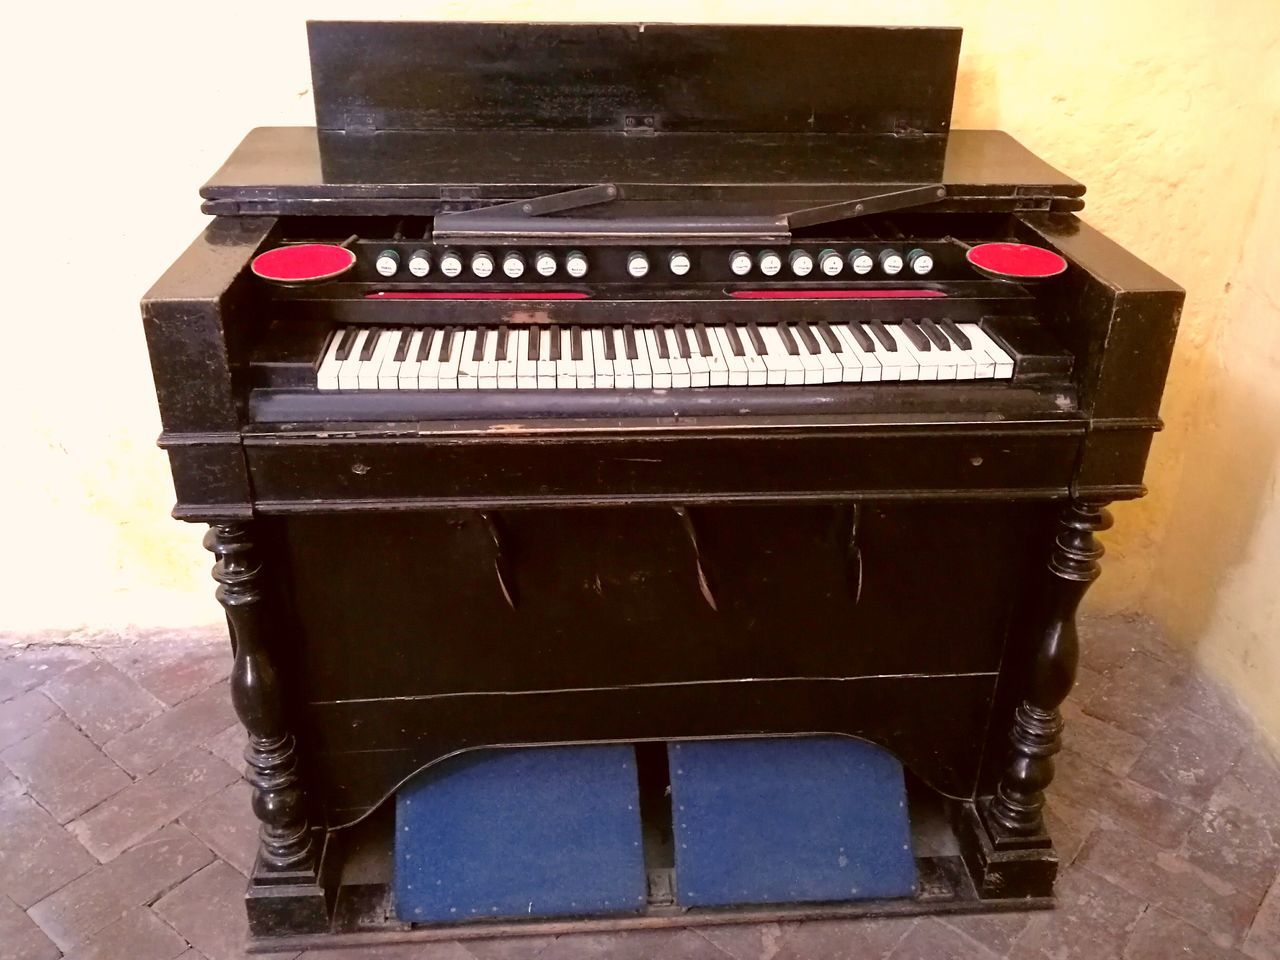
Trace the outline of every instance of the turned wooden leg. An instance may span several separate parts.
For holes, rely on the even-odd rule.
[[[1053,757],[1061,748],[1062,718],[1059,709],[1074,683],[1078,660],[1078,638],[1074,615],[1089,586],[1101,574],[1099,561],[1104,552],[1093,533],[1111,527],[1111,514],[1100,504],[1074,502],[1064,511],[1048,565],[1050,581],[1044,594],[1045,602],[1035,621],[1038,629],[1030,687],[1015,713],[1010,739],[1013,751],[988,812],[996,830],[1015,836],[1034,836],[1043,832],[1044,791],[1055,775]]]
[[[1059,708],[1074,683],[1078,659],[1078,642],[1075,613],[1090,584],[1098,577],[1103,549],[1093,534],[1111,526],[1111,516],[1101,503],[1071,502],[1061,516],[1038,601],[1023,628],[1031,631],[1031,667],[1027,689],[1015,711],[1009,738],[1011,749],[993,797],[961,811],[959,830],[962,853],[981,896],[994,898],[1049,897],[1058,864],[1043,823],[1044,792],[1054,777],[1054,755],[1061,750],[1063,723]]]
[[[328,927],[328,904],[319,880],[319,857],[307,818],[294,738],[288,727],[279,679],[271,655],[272,634],[264,597],[262,569],[252,539],[252,525],[247,523],[213,524],[205,538],[205,545],[216,557],[212,575],[219,585],[215,594],[226,612],[235,657],[229,682],[235,711],[250,736],[246,750],[247,778],[253,788],[252,809],[261,825],[259,851],[246,900],[251,933],[258,935],[320,932]]]
[[[250,736],[245,758],[249,766],[248,779],[253,787],[253,810],[260,822],[261,860],[267,866],[279,869],[297,868],[313,858],[313,844],[305,813],[293,737],[287,729],[278,678],[268,651],[269,636],[262,602],[261,567],[249,535],[248,523],[214,525],[206,538],[206,546],[217,558],[212,575],[219,585],[215,594],[226,611],[236,654],[230,680],[234,709]]]

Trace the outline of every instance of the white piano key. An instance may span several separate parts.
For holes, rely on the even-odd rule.
[[[844,366],[836,354],[830,350],[815,324],[809,324],[808,328],[815,340],[819,351],[816,355],[810,353],[810,357],[816,359],[821,366],[822,383],[838,383],[844,379]],[[794,329],[803,353],[808,351],[798,329]]]
[[[643,354],[647,352],[647,363],[651,371],[652,389],[667,389],[672,387],[672,373],[669,360],[663,356],[657,345],[657,333],[653,328],[637,329],[637,337],[639,352]]]
[[[621,328],[607,328],[602,332],[604,338],[613,343],[614,357],[612,363],[614,375],[614,385],[616,389],[632,389],[635,385],[632,367],[632,361],[627,358],[625,339]]]
[[[762,386],[769,383],[769,372],[762,357],[758,354],[746,328],[739,325],[736,329],[744,351],[741,359],[746,363],[748,374],[747,382],[749,386]]]
[[[589,334],[589,328],[579,328],[581,332],[579,338],[581,358],[574,360],[574,372],[578,388],[589,389],[594,388],[594,359]],[[572,336],[569,342],[572,343]]]
[[[958,353],[942,331],[937,331],[942,334],[946,349],[941,348],[932,341],[924,327],[916,323],[930,341],[930,354],[935,355],[938,367],[938,380],[955,381],[958,377]]]
[[[839,382],[861,382],[863,378],[863,363],[858,352],[854,351],[839,333],[835,326],[829,324],[827,328],[831,331],[841,349],[831,354],[840,366],[839,377]],[[822,336],[821,330],[815,329],[825,349],[830,351],[830,347]]]
[[[859,382],[876,382],[887,378],[880,359],[881,351],[877,343],[875,351],[868,351],[864,349],[846,324],[832,324],[831,329],[841,341],[850,358],[860,366]]]
[[[760,326],[759,329],[768,349],[767,366],[771,360],[784,371],[783,383],[787,385],[804,385],[806,376],[806,372],[798,354],[790,354],[778,330],[771,326]]]
[[[571,328],[558,328],[559,347],[560,351],[559,358],[556,362],[556,383],[558,388],[567,389],[577,388],[576,363],[572,360],[571,337]]]
[[[662,332],[666,349],[668,354],[667,360],[671,373],[671,388],[676,389],[690,388],[692,384],[690,368],[687,360],[681,356],[675,331],[670,327],[665,327]]]
[[[718,346],[720,357],[724,365],[724,384],[734,386],[747,386],[749,381],[749,370],[745,355],[745,344],[743,357],[733,353],[732,345],[726,327],[707,327],[708,334]]]
[[[443,329],[423,331],[421,338],[416,338],[411,341],[411,353],[406,362],[414,361],[420,351],[424,339],[427,343],[427,349],[422,361],[417,362],[417,390],[440,390],[441,363],[440,354],[443,342]]]
[[[433,347],[439,362],[438,381],[438,389],[445,390],[459,389],[459,372],[462,355],[463,332],[458,328],[453,328],[448,335],[450,340],[450,349],[448,359],[440,359],[444,351],[445,334],[442,330],[439,344]]]
[[[480,361],[474,359],[475,345],[478,331],[474,328],[464,331],[460,344],[455,336],[454,348],[459,350],[457,377],[458,389],[478,389]]]
[[[519,330],[514,328],[501,328],[494,337],[496,341],[501,334],[502,329],[507,329],[505,357],[500,360],[496,359],[496,344],[495,347],[495,360],[497,383],[497,389],[517,389],[517,377],[518,361],[516,352]]]
[[[355,341],[346,360],[342,361],[339,371],[339,390],[355,390],[359,388],[359,373],[361,365],[360,356],[369,333],[368,329],[362,329],[357,333]]]
[[[597,389],[614,389],[615,383],[614,362],[607,357],[604,344],[605,331],[599,328],[584,330],[584,349],[591,349],[594,374],[594,381],[593,386]]]
[[[537,327],[536,331],[539,338],[539,350],[536,365],[538,383],[537,384],[538,389],[555,389],[557,385],[557,363],[551,359],[551,351],[552,333],[550,327]]]
[[[406,331],[398,329],[391,332],[389,349],[384,353],[382,362],[378,370],[378,390],[398,390],[398,374],[402,361],[396,360],[401,341],[411,337],[413,331]]]
[[[433,332],[431,328],[420,328],[412,331],[409,340],[409,344],[405,359],[400,365],[397,373],[398,389],[405,390],[414,390],[419,389],[419,381],[420,365],[417,359],[417,354],[422,338]]]
[[[978,329],[976,324],[958,323],[957,328],[970,337],[971,349],[967,352],[974,363],[974,379],[993,379],[995,375],[995,361],[982,345],[978,337],[974,335],[973,331]]]
[[[921,375],[921,369],[917,354],[910,344],[906,336],[896,323],[894,324],[885,324],[885,328],[898,346],[896,353],[899,363],[899,379],[903,381],[927,379]]]
[[[975,348],[981,348],[994,361],[994,379],[1011,379],[1015,371],[1015,365],[1012,357],[976,324],[964,324],[960,327],[973,341]]]
[[[498,332],[497,328],[488,328],[482,331],[477,331],[477,339],[483,338],[483,346],[482,357],[477,367],[478,385],[480,389],[496,389],[498,385],[497,378],[498,373],[496,355]]]
[[[764,348],[763,352],[756,351],[755,342],[750,339],[749,331],[744,331],[751,349],[757,353],[766,369],[766,385],[782,385],[786,383],[788,366],[785,350],[781,350],[781,357],[773,351],[776,344],[781,345],[774,337],[769,337],[765,335],[766,326],[757,325],[756,329],[764,343]]]
[[[689,355],[685,360],[689,367],[691,387],[706,387],[710,385],[710,366],[708,358],[703,356],[697,342],[696,334],[692,325],[684,325],[682,331],[672,330],[678,348],[682,340],[687,344]]]
[[[317,373],[317,389],[325,391],[339,389],[339,371],[342,365],[336,358],[340,345],[346,334],[346,328],[341,328],[334,331],[326,348]]]
[[[724,347],[715,332],[717,328],[706,325],[704,328],[710,351],[703,356],[708,365],[710,386],[715,387],[729,385],[729,369],[727,360],[724,354]],[[703,352],[697,338],[696,328],[693,334],[694,343],[699,347],[699,353]]]
[[[381,330],[378,335],[374,350],[369,360],[362,362],[358,376],[359,388],[363,390],[375,390],[379,388],[379,376],[381,366],[388,352],[389,348],[397,337],[399,331]]]
[[[537,328],[522,328],[514,332],[512,342],[509,346],[509,350],[515,349],[516,353],[516,385],[518,389],[537,389],[538,385],[537,366],[537,360],[529,359],[529,347],[531,337],[536,338],[539,332]]]
[[[651,389],[657,385],[654,381],[648,348],[648,344],[641,330],[632,327],[633,337],[636,349],[636,357],[628,359],[631,366],[633,386],[638,389]],[[626,334],[620,331],[622,357],[626,355]]]

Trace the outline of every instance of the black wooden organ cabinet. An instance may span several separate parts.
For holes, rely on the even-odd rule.
[[[231,693],[251,740],[246,754],[262,845],[246,899],[254,936],[427,936],[387,917],[388,800],[419,771],[463,750],[530,744],[637,743],[769,735],[843,734],[887,747],[910,772],[913,811],[944,810],[955,848],[919,858],[919,893],[901,902],[771,908],[769,916],[1047,905],[1057,864],[1041,815],[1078,655],[1073,613],[1098,569],[1107,502],[1138,497],[1183,297],[1179,288],[1077,218],[1084,189],[999,131],[948,129],[961,34],[955,29],[683,26],[311,23],[316,128],[255,128],[200,192],[212,222],[143,299],[142,310],[181,520],[204,523],[235,653]],[[675,910],[656,897],[633,923],[724,921],[726,913]]]

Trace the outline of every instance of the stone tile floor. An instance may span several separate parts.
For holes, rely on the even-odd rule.
[[[1140,619],[1110,618],[1083,622],[1084,662],[1068,711],[1067,744],[1051,794],[1051,826],[1065,861],[1054,912],[993,917],[802,923],[423,945],[306,954],[323,958],[482,960],[607,957],[676,960],[873,960],[1124,958],[1128,960],[1280,958],[1280,772],[1231,701]],[[10,652],[0,663],[0,958],[99,960],[229,960],[243,956],[244,922],[240,899],[256,841],[247,788],[238,775],[243,738],[228,704],[226,639],[211,632],[141,634],[95,649],[39,644]]]

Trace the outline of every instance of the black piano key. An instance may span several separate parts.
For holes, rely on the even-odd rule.
[[[571,359],[575,361],[579,361],[583,360],[583,341],[582,328],[578,326],[573,326],[570,333],[571,349]]]
[[[818,331],[823,341],[832,353],[841,353],[843,349],[841,341],[830,328],[828,322],[824,321],[820,321],[817,325]]]
[[[407,357],[408,350],[413,331],[409,326],[401,329],[399,339],[393,357],[394,362],[404,362]]]
[[[527,359],[533,361],[540,359],[541,328],[537,327],[530,327],[528,330],[528,338]]]
[[[471,358],[472,362],[478,362],[483,361],[486,336],[486,330],[483,326],[476,329],[473,344],[473,350]]]
[[[890,352],[898,352],[898,346],[897,341],[880,320],[872,320],[867,323],[867,326],[883,348]]]
[[[688,332],[682,324],[677,324],[674,328],[675,337],[680,357],[684,359],[688,359],[692,356],[691,347],[688,337]]]
[[[944,334],[930,318],[924,318],[919,321],[919,326],[931,342],[941,351],[949,351],[951,347],[950,342]]]
[[[852,336],[859,347],[865,352],[871,353],[875,352],[875,343],[863,328],[861,323],[855,322],[850,322],[846,326]]]
[[[442,364],[448,362],[451,357],[456,331],[454,327],[445,327],[441,333],[441,346],[439,352],[438,359]]]
[[[623,333],[624,345],[627,359],[632,360],[638,359],[638,349],[634,327],[628,325],[623,328]]]
[[[902,320],[900,323],[900,328],[915,348],[920,351],[927,352],[931,349],[931,343],[928,338],[912,320]]]
[[[659,324],[654,327],[655,339],[658,347],[659,357],[663,359],[670,359],[669,346],[665,334],[665,329],[663,325]]]
[[[733,355],[740,357],[745,355],[745,349],[735,324],[729,323],[726,328],[727,337]]]
[[[962,350],[967,351],[972,350],[972,342],[968,336],[949,318],[945,318],[938,323],[941,328],[952,341]]]
[[[550,328],[550,354],[549,359],[554,362],[559,362],[561,359],[562,346],[561,337],[561,332],[558,326],[552,325]]]
[[[768,347],[756,324],[753,322],[747,325],[748,335],[757,354],[763,357],[768,353]]]
[[[342,340],[338,348],[335,359],[339,361],[344,361],[350,358],[351,351],[354,346],[359,330],[358,328],[350,327],[341,334]]]
[[[617,359],[616,352],[616,342],[615,337],[616,331],[610,327],[606,327],[603,332],[604,352],[606,360],[613,361]]]
[[[701,355],[704,357],[711,357],[713,352],[705,324],[701,323],[697,323],[694,328],[695,334]]]
[[[803,320],[795,325],[800,341],[806,350],[811,355],[819,355],[822,351],[819,343],[808,323]]]
[[[799,355],[799,346],[787,323],[783,322],[778,324],[776,328],[783,343],[789,355],[795,356]]]
[[[424,328],[419,343],[415,356],[416,362],[421,363],[427,360],[430,354],[430,349],[434,338],[438,331],[434,328]]]
[[[381,328],[375,327],[369,330],[363,345],[359,358],[361,362],[371,360],[377,345],[381,332]]]
[[[507,359],[507,349],[510,332],[510,326],[504,325],[498,328],[498,338],[495,350],[495,361],[503,361]]]

